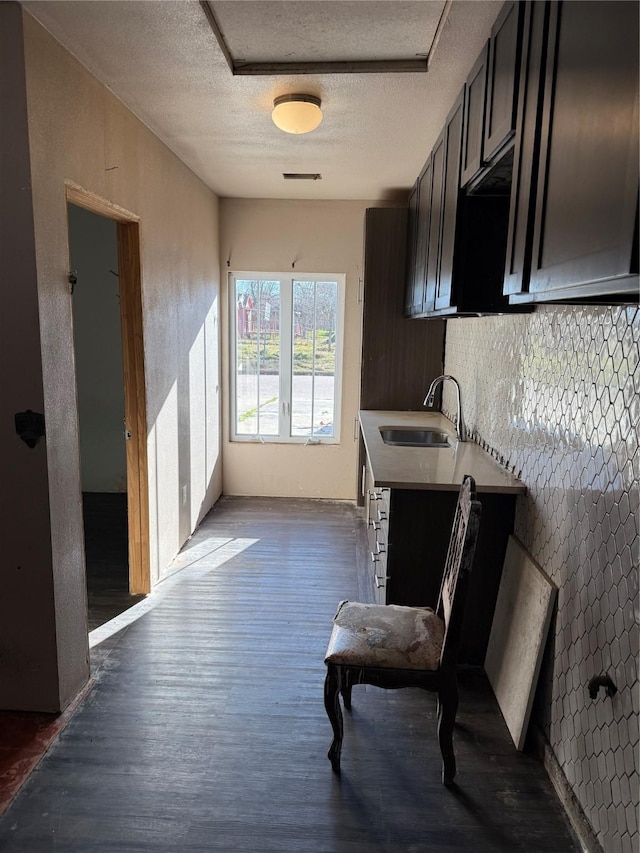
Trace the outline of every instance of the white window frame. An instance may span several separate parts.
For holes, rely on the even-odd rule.
[[[229,338],[229,437],[231,442],[246,442],[300,444],[340,444],[341,407],[343,376],[343,358],[346,275],[342,273],[307,273],[295,271],[289,272],[260,272],[230,271],[228,276]],[[237,410],[236,381],[237,323],[236,280],[251,280],[280,281],[280,363],[279,386],[280,398],[278,435],[236,434]],[[334,435],[291,436],[291,417],[293,338],[293,281],[315,282],[336,281],[337,285],[335,344],[334,411]],[[288,365],[288,369],[283,369],[283,365]]]

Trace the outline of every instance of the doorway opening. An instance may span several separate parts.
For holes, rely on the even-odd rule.
[[[145,395],[139,245],[139,225],[134,216],[76,187],[67,187],[67,198],[80,454],[88,602],[88,624],[90,632],[140,600],[150,590]]]

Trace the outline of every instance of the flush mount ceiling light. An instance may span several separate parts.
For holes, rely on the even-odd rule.
[[[285,132],[295,134],[303,134],[312,131],[318,127],[322,120],[323,116],[321,109],[321,99],[315,96],[304,94],[289,94],[280,96],[274,100],[274,106],[272,114],[273,121],[278,128]]]

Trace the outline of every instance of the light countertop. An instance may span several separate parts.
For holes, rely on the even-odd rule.
[[[526,485],[509,473],[494,461],[487,452],[471,441],[457,442],[454,424],[441,414],[434,412],[418,412],[363,410],[359,414],[363,437],[375,485],[381,487],[429,490],[459,490],[464,475],[474,476],[478,493],[526,493]],[[380,434],[380,427],[396,426],[420,428],[435,428],[448,432],[451,446],[447,448],[403,447],[385,444]]]

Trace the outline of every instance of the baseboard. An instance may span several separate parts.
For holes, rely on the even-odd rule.
[[[572,790],[560,765],[553,751],[544,734],[533,722],[529,730],[530,742],[535,749],[546,771],[581,846],[583,853],[604,853],[603,849],[594,832],[580,804]]]

